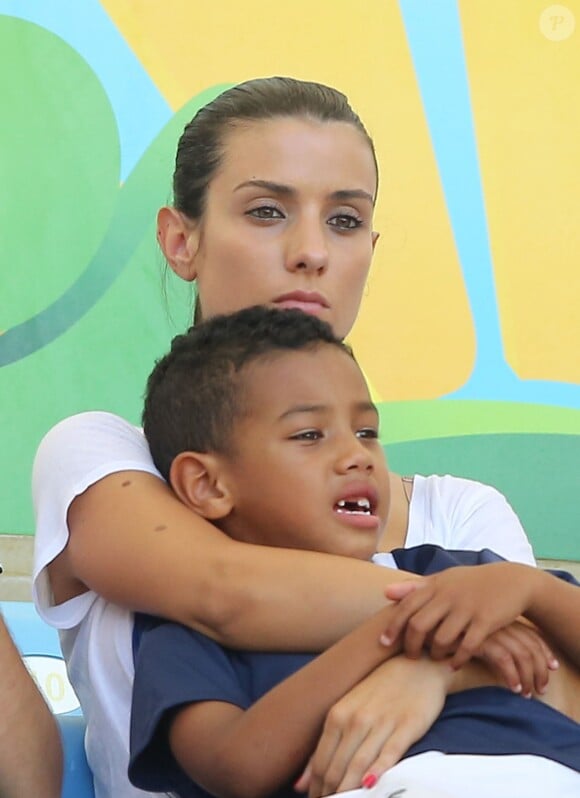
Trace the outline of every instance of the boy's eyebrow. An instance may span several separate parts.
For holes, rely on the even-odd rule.
[[[268,191],[276,194],[290,196],[297,193],[295,189],[288,185],[260,179],[252,179],[241,183],[234,188],[234,192],[247,187],[253,187],[262,188]],[[370,193],[362,189],[340,189],[330,194],[330,199],[337,201],[346,201],[354,199],[361,199],[374,204],[374,198]]]
[[[310,413],[323,412],[328,410],[328,405],[318,404],[300,404],[290,408],[280,415],[279,420],[283,420],[288,417],[296,414],[305,413]],[[358,412],[368,412],[370,411],[376,414],[378,419],[378,411],[374,403],[369,401],[362,401],[354,404],[354,409]]]
[[[303,404],[291,407],[285,411],[279,416],[279,420],[283,420],[288,417],[296,414],[305,413],[309,413],[322,412],[328,409],[327,405],[315,404]]]

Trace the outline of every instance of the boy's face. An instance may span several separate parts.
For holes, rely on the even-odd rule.
[[[376,550],[377,542],[386,522],[390,497],[388,472],[383,451],[378,439],[378,417],[359,367],[348,355],[334,346],[323,344],[311,350],[274,354],[249,365],[242,374],[244,397],[247,413],[234,427],[233,453],[223,458],[223,470],[233,497],[233,510],[219,525],[233,538],[259,544],[319,551],[366,559]]]

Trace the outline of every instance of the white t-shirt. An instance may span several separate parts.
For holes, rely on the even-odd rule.
[[[516,798],[521,795],[527,798],[576,798],[580,795],[580,774],[568,767],[540,756],[524,755],[480,756],[444,753],[431,751],[404,759],[384,774],[373,789],[360,789],[339,793],[335,798],[468,798]]]
[[[130,703],[133,678],[132,637],[132,614],[89,591],[58,606],[54,605],[46,567],[66,546],[69,534],[66,521],[68,509],[74,498],[104,476],[118,471],[139,470],[160,476],[153,463],[142,432],[117,416],[102,412],[89,412],[70,417],[54,427],[41,442],[33,467],[33,496],[36,518],[35,551],[33,573],[33,599],[42,618],[59,631],[70,680],[80,700],[87,723],[86,749],[88,761],[93,771],[97,798],[138,798],[149,794],[132,787],[128,780]],[[456,549],[474,549],[489,548],[509,560],[535,564],[532,550],[521,525],[506,500],[494,489],[476,482],[448,476],[415,476],[406,547],[429,543]]]

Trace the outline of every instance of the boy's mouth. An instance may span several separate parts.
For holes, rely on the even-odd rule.
[[[342,499],[337,502],[335,506],[336,513],[344,513],[362,515],[372,515],[371,500],[365,497]]]

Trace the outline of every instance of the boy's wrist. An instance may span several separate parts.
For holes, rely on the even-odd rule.
[[[482,661],[472,659],[462,667],[457,670],[453,670],[450,666],[446,666],[447,674],[447,695],[465,690],[485,686],[496,686],[502,683]]]

